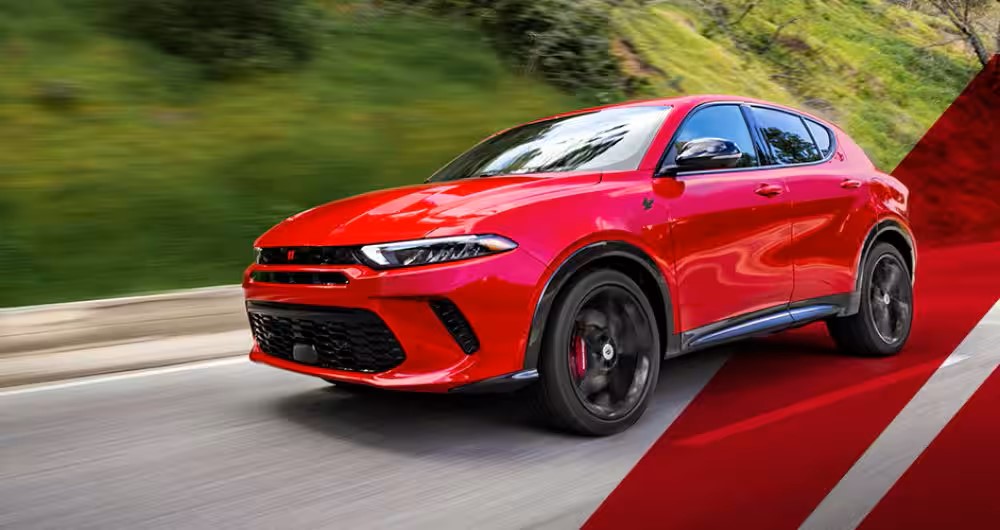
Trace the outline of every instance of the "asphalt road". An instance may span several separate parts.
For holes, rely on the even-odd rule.
[[[533,422],[524,396],[447,396],[400,394],[350,395],[318,380],[236,360],[194,365],[180,371],[152,371],[136,377],[97,379],[85,384],[0,392],[0,528],[389,528],[572,528],[583,522],[724,362],[725,352],[710,352],[666,362],[653,404],[639,424],[624,434],[599,440],[556,434]]]
[[[739,386],[714,385],[713,401],[766,399],[765,389],[786,388],[787,373],[761,380],[759,370],[775,370],[774,361],[797,362],[805,385],[814,380],[816,366],[857,366],[856,360],[781,358],[782,345],[798,348],[795,336],[781,341],[704,352],[665,362],[652,406],[637,426],[618,436],[593,440],[554,433],[534,421],[525,395],[461,396],[381,393],[351,394],[311,378],[252,364],[241,357],[37,386],[0,390],[0,528],[285,528],[575,528],[583,523],[653,443],[734,352],[729,369],[759,364]],[[865,452],[805,523],[808,528],[852,528],[870,511],[1000,363],[1000,301]],[[863,374],[832,390],[823,385],[797,398],[788,406],[797,407],[893,376],[893,359],[868,361]],[[721,427],[733,428],[777,413],[771,404],[759,415],[728,417]]]

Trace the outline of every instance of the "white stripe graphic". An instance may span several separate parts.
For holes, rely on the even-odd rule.
[[[1000,363],[1000,299],[935,372],[924,385],[805,521],[800,528],[807,530],[852,529],[858,526],[910,466],[983,383]]]

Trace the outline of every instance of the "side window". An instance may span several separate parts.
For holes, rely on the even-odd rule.
[[[682,150],[685,144],[692,140],[704,138],[719,138],[729,140],[735,143],[743,154],[736,167],[750,167],[759,165],[758,159],[750,133],[749,129],[738,105],[716,105],[696,110],[694,114],[683,123],[670,148],[665,159],[668,164],[673,164],[678,152]]]
[[[776,160],[781,164],[792,164],[819,161],[822,157],[810,137],[802,118],[796,115],[780,111],[763,108],[754,108],[753,113],[758,125]]]
[[[807,119],[805,121],[821,153],[824,157],[829,155],[832,147],[832,132],[824,126],[811,120]]]

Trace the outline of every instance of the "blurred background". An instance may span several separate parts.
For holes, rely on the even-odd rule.
[[[754,96],[806,109],[845,127],[883,170],[892,170],[997,49],[1000,8],[995,0],[674,0],[32,0],[0,0],[0,308],[238,282],[256,235],[287,216],[314,205],[372,189],[416,183],[487,134],[527,120],[575,108],[633,98],[712,92]]]

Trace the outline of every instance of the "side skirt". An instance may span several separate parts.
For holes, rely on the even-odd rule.
[[[846,293],[785,304],[713,323],[681,333],[681,347],[678,355],[742,339],[769,334],[804,325],[833,316],[844,315],[852,300],[852,293]]]

